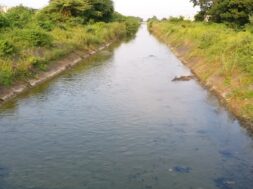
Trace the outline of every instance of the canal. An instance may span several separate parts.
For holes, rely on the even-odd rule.
[[[0,107],[0,189],[253,189],[253,142],[252,138],[236,119],[219,104],[216,98],[194,80],[182,82],[174,82],[170,81],[176,76],[189,75],[189,71],[164,44],[162,44],[149,34],[144,24],[134,39],[104,51],[51,81],[31,91]]]

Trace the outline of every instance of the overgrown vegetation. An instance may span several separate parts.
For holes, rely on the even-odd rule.
[[[190,64],[189,65],[195,72],[199,76],[201,80],[215,87],[219,92],[223,96],[227,99],[229,105],[237,115],[253,121],[253,35],[252,26],[249,26],[241,30],[235,30],[224,24],[185,21],[181,19],[177,19],[173,18],[166,21],[149,21],[149,30],[160,39],[176,49]]]
[[[133,17],[126,17],[118,13],[114,12],[113,4],[111,0],[51,0],[48,6],[40,10],[35,10],[21,5],[10,9],[5,13],[0,13],[0,86],[9,85],[15,81],[31,76],[39,71],[47,69],[49,62],[69,53],[76,49],[80,49],[88,51],[92,50],[105,43],[135,34],[140,24],[140,19]]]

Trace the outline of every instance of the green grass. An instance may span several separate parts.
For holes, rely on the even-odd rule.
[[[229,101],[230,105],[238,115],[249,118],[249,119],[253,120],[253,110],[252,106],[253,102],[253,39],[252,26],[248,26],[242,30],[235,30],[222,24],[207,23],[186,21],[178,20],[174,21],[165,20],[167,21],[153,21],[149,22],[149,30],[156,36],[168,44],[176,49],[183,47],[188,50],[182,55],[188,61],[198,60],[191,67],[203,81],[210,82],[215,86],[216,86],[222,91],[228,93]]]

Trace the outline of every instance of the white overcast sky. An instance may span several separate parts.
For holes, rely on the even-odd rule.
[[[160,18],[172,16],[178,16],[182,15],[186,17],[191,17],[195,14],[197,10],[193,8],[191,3],[187,0],[114,0],[115,7],[116,11],[117,11],[124,14],[125,15],[129,15],[138,16],[144,18],[148,18],[154,16],[154,15]],[[31,7],[36,8],[40,8],[48,4],[48,0],[0,0],[0,5],[13,6],[21,4]]]

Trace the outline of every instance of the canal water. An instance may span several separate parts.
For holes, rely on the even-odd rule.
[[[170,81],[176,76],[187,75],[191,73],[165,45],[160,43],[148,33],[144,24],[134,39],[102,52],[97,56],[83,63],[52,81],[37,88],[0,107],[0,189],[253,189],[253,138],[240,126],[239,122],[222,107],[214,96],[200,86],[198,82],[194,80],[186,82],[174,82]]]

